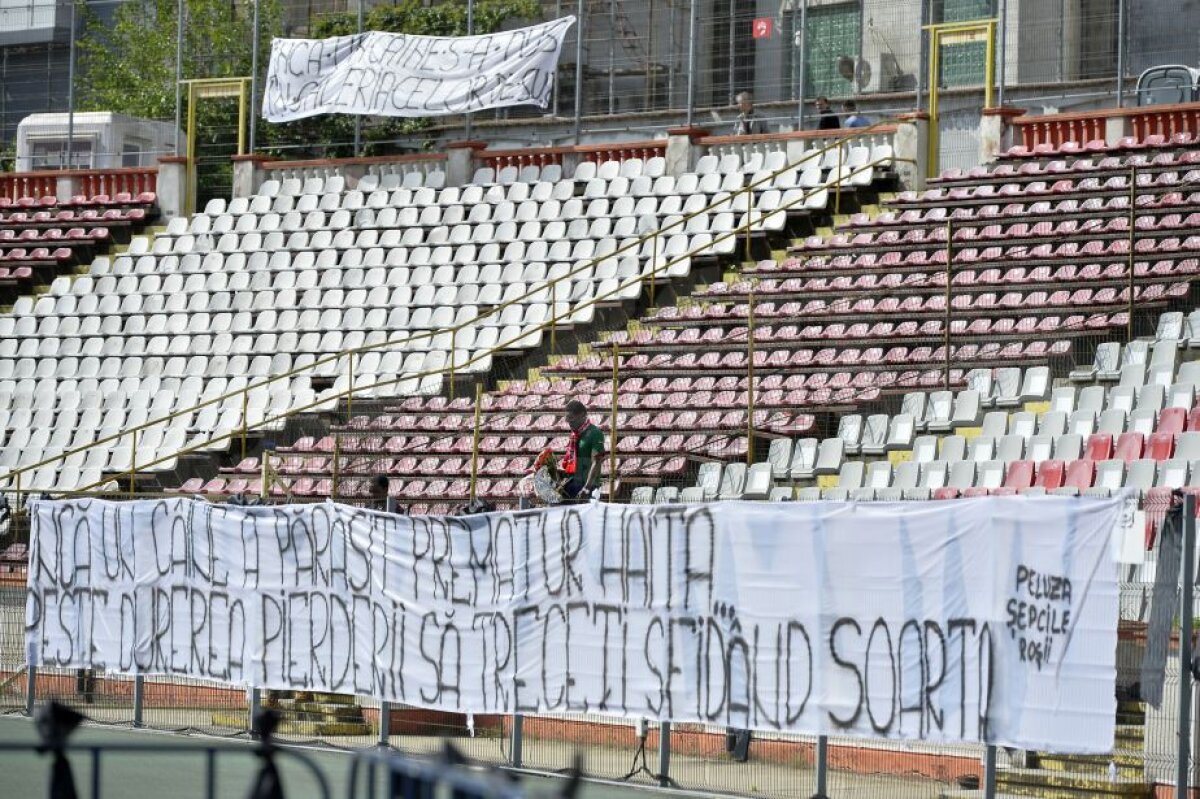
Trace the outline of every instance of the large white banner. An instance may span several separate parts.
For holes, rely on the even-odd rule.
[[[545,109],[549,104],[563,39],[576,18],[569,16],[539,25],[481,36],[441,37],[372,32],[324,39],[273,39],[262,111],[268,122],[284,122],[326,113],[362,114],[401,117],[416,117],[473,112],[491,108],[533,104]]]
[[[35,502],[27,601],[28,664],[214,679],[237,685],[361,694],[410,705],[473,713],[591,713],[759,729],[932,741],[988,742],[1042,750],[1097,753],[1113,748],[1118,597],[1113,541],[1121,499],[999,497],[923,503],[726,503],[686,506],[594,505],[460,518],[394,516],[333,504],[278,507],[225,506],[187,499],[118,503],[90,500]]]

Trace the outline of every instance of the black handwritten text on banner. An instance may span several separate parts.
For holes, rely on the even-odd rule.
[[[27,654],[29,664],[214,679],[232,684],[362,694],[411,705],[477,713],[595,713],[774,730],[943,741],[984,741],[1057,751],[1108,752],[1113,742],[1117,588],[1111,541],[1121,510],[1121,499],[998,497],[943,503],[861,504],[720,504],[647,507],[604,504],[460,518],[400,517],[333,504],[278,507],[221,506],[187,499],[117,503],[84,500],[35,502],[27,601]]]
[[[262,112],[269,122],[285,122],[325,113],[361,114],[400,117],[418,117],[472,112],[492,108],[532,104],[546,109],[550,99],[563,39],[576,18],[569,16],[542,24],[516,30],[477,36],[441,37],[373,32],[322,39],[273,39]]]

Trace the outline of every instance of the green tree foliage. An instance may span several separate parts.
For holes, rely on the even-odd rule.
[[[427,0],[399,0],[393,4],[376,6],[367,10],[364,15],[363,30],[421,35],[458,36],[467,35],[467,0],[449,0],[433,5],[426,5]],[[326,157],[344,157],[352,155],[354,117],[347,115],[321,115],[294,122],[265,126],[266,148],[294,158],[303,155]],[[538,0],[476,0],[474,7],[474,30],[476,34],[493,33],[510,21],[528,23],[541,18],[541,6]],[[363,125],[364,154],[377,154],[387,151],[395,138],[424,130],[430,121],[423,118],[367,118]],[[358,30],[357,12],[328,14],[313,20],[310,37],[319,38],[355,34]],[[295,147],[303,142],[301,151]]]
[[[177,31],[176,0],[131,0],[118,6],[109,25],[92,13],[86,14],[84,32],[79,44],[79,101],[81,110],[110,111],[154,119],[173,119],[175,110],[176,35]],[[252,4],[223,0],[186,0],[182,72],[184,79],[239,77],[251,74],[253,29]],[[280,29],[279,0],[260,0],[260,57],[265,65],[273,32]]]
[[[78,45],[80,110],[116,112],[138,117],[173,121],[175,115],[177,18],[177,0],[131,0],[118,6],[109,23],[85,11],[84,33]],[[186,6],[181,70],[183,79],[246,77],[251,74],[254,29],[252,3],[233,0],[185,0]],[[196,104],[197,199],[201,204],[210,197],[227,193],[232,177],[231,155],[236,152],[238,137],[238,104],[236,99],[209,99]],[[279,0],[259,0],[260,30],[260,59],[264,64],[268,56],[272,32],[281,29]]]

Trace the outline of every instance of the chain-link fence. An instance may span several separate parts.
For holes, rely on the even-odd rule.
[[[22,715],[33,702],[54,700],[76,708],[98,724],[250,738],[253,707],[272,707],[282,716],[278,740],[338,748],[363,748],[384,744],[407,754],[435,754],[448,741],[474,762],[565,775],[580,760],[587,776],[633,785],[657,785],[715,794],[808,797],[818,793],[830,797],[881,796],[889,799],[979,795],[987,764],[984,747],[761,733],[698,724],[650,725],[583,713],[548,716],[468,715],[383,704],[371,698],[310,692],[251,691],[215,682],[164,676],[135,679],[90,671],[41,668],[31,672],[24,669],[24,588],[11,581],[0,592],[0,705],[5,714]],[[1142,795],[1153,784],[1171,784],[1175,775],[1181,698],[1178,643],[1179,619],[1185,617],[1172,586],[1182,544],[1180,524],[1162,524],[1169,502],[1154,508],[1157,535],[1142,564],[1122,566],[1120,634],[1117,653],[1116,746],[1111,754],[1087,757],[1018,750],[996,750],[999,793],[1039,796],[1054,790],[1093,796],[1116,784],[1130,795]],[[1142,698],[1143,661],[1149,641],[1164,633],[1153,627],[1165,617],[1170,628],[1161,705],[1153,707]],[[1166,588],[1155,588],[1156,565],[1168,573]],[[26,689],[32,672],[35,691]]]
[[[580,17],[564,44],[551,108],[516,108],[475,114],[473,131],[506,144],[656,135],[683,120],[724,133],[735,129],[737,94],[750,92],[766,131],[817,127],[821,115],[812,104],[819,95],[832,99],[830,113],[844,123],[855,114],[877,120],[929,105],[929,39],[921,26],[998,19],[992,48],[982,41],[948,40],[939,55],[937,81],[947,110],[978,106],[989,52],[996,66],[997,101],[1040,113],[1112,106],[1114,101],[1137,102],[1131,93],[1140,71],[1156,65],[1191,63],[1197,23],[1193,0],[1092,0],[1082,3],[1035,0],[963,0],[726,2],[703,0],[563,0],[502,4],[485,0],[455,0],[418,12],[391,13],[385,5],[334,4],[267,0],[253,4],[91,1],[13,0],[0,9],[0,159],[7,169],[139,165],[164,153],[178,152],[189,109],[175,81],[248,76],[257,62],[261,95],[270,37],[340,34],[375,25],[443,35],[514,27],[535,20],[574,14]],[[462,118],[391,123],[381,119],[339,119],[323,118],[280,126],[257,122],[247,144],[288,156],[399,152],[462,135]],[[196,154],[203,174],[224,169],[238,139],[236,102],[201,103]],[[30,117],[66,112],[113,112],[133,119]],[[1190,91],[1156,95],[1157,102],[1190,100]],[[23,121],[30,134],[17,136]]]

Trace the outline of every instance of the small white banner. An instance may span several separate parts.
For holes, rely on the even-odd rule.
[[[269,122],[285,122],[325,113],[359,114],[398,117],[418,117],[474,112],[492,108],[533,104],[545,109],[549,104],[563,39],[576,18],[569,16],[543,24],[480,36],[442,37],[371,32],[325,39],[273,39],[262,112]]]
[[[389,515],[331,503],[275,507],[213,505],[187,498],[121,503],[87,500],[34,502],[25,637],[29,664],[127,674],[167,674],[275,689],[351,693],[422,707],[467,713],[593,713],[774,731],[946,742],[983,742],[1057,752],[1111,752],[1114,733],[1118,590],[1113,546],[1124,498],[996,497],[943,502],[873,503],[720,503],[684,506],[589,505],[451,518]]]

